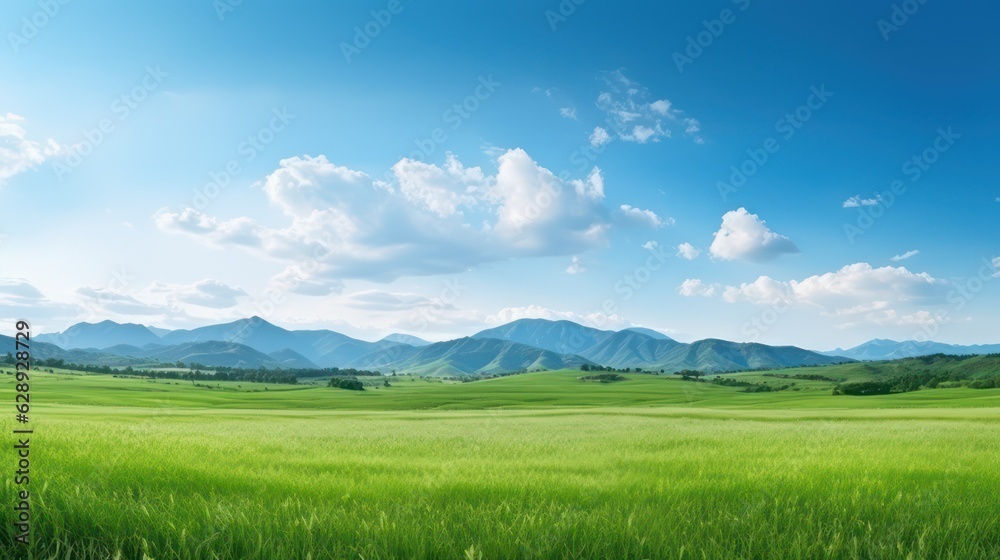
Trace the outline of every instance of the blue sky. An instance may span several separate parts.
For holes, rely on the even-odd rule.
[[[512,2],[473,6],[459,2],[297,2],[61,3],[55,0],[0,7],[0,170],[0,319],[33,319],[37,330],[59,330],[77,321],[104,318],[179,328],[256,314],[287,327],[324,327],[371,340],[395,331],[441,340],[521,317],[567,318],[602,328],[649,326],[686,341],[710,337],[830,349],[877,337],[971,343],[1000,342],[997,222],[1000,211],[1000,182],[996,178],[1000,38],[991,29],[1000,8],[972,2],[770,3],[742,0],[704,3]]]

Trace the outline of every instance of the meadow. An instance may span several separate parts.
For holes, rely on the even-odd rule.
[[[406,377],[392,379],[392,387],[360,392],[312,386],[216,383],[214,388],[178,381],[115,378],[59,372],[36,374],[32,387],[32,557],[37,558],[753,558],[1000,558],[1000,390],[954,388],[865,397],[832,396],[829,383],[797,380],[795,390],[748,394],[731,387],[681,381],[669,376],[631,375],[619,383],[584,383],[574,371],[535,373],[471,383],[449,383]],[[14,485],[5,475],[0,558],[26,557],[13,539]],[[0,375],[0,398],[13,403],[12,378]],[[749,372],[738,376],[763,382],[789,382]],[[14,455],[6,450],[0,468],[14,470]],[[14,428],[12,409],[0,422],[7,434]]]

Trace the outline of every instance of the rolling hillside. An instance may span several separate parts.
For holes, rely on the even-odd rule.
[[[154,361],[170,362],[191,361],[213,366],[307,368],[347,367],[384,370],[395,369],[439,375],[462,375],[572,366],[588,363],[618,368],[642,368],[672,372],[687,368],[712,372],[827,364],[845,360],[793,347],[775,347],[752,343],[738,343],[712,339],[686,344],[650,329],[631,328],[616,332],[591,328],[568,321],[524,319],[480,332],[469,338],[432,344],[415,336],[394,334],[375,342],[362,341],[330,330],[287,330],[256,317],[188,330],[152,330],[146,326],[105,321],[97,324],[81,323],[48,338],[73,341],[73,350],[51,349],[50,353],[74,363],[98,365],[122,365]],[[478,346],[471,341],[502,341],[510,344],[485,343]]]
[[[377,355],[367,356],[368,364],[357,364],[370,367],[379,366],[383,372],[393,369],[419,375],[452,376],[501,373],[526,370],[575,368],[591,362],[578,356],[562,354],[515,342],[493,339],[469,337],[450,341],[431,344],[399,355],[390,350]]]

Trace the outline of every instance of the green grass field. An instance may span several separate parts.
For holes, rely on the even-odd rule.
[[[356,392],[320,387],[221,382],[211,389],[180,381],[128,379],[60,373],[35,375],[32,380],[33,558],[737,558],[1000,558],[1000,390],[938,389],[869,397],[832,396],[830,383],[796,380],[795,390],[748,394],[735,388],[681,381],[669,376],[627,375],[628,381],[604,384],[579,381],[580,371],[525,374],[461,385],[397,377],[392,387]],[[5,476],[0,559],[26,556],[13,539],[14,484]],[[13,379],[0,374],[0,399],[12,404],[0,423],[8,435],[13,427]],[[7,444],[2,468],[14,471],[14,457]],[[739,375],[756,381],[789,382],[748,373]],[[815,368],[815,372],[831,376],[834,368]],[[809,373],[812,367],[782,373]]]

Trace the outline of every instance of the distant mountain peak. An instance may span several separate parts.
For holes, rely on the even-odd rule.
[[[411,335],[400,333],[392,333],[382,338],[381,341],[408,344],[417,347],[426,346],[432,344],[430,341]]]
[[[1000,344],[967,346],[941,343],[933,341],[917,341],[913,340],[897,341],[886,339],[873,339],[854,347],[846,349],[838,349],[822,353],[829,356],[843,356],[851,359],[872,361],[889,360],[936,354],[966,355],[971,354],[986,354],[1000,352]]]
[[[652,329],[641,327],[630,327],[623,330],[627,331],[639,333],[644,335],[649,336],[655,339],[664,340],[675,340],[670,337],[658,331]]]

